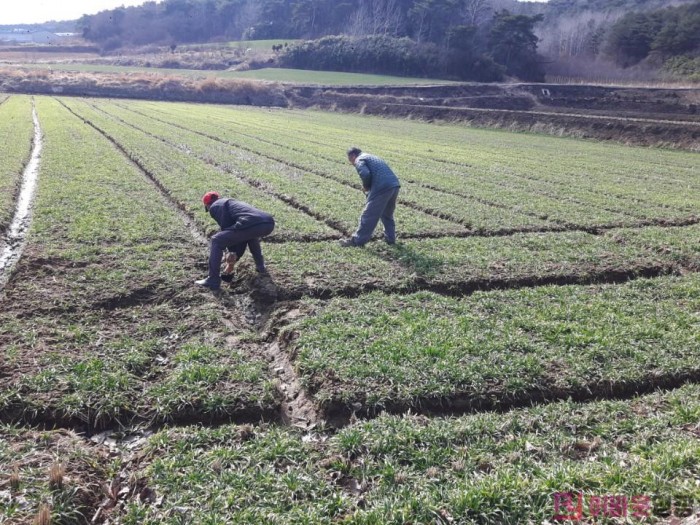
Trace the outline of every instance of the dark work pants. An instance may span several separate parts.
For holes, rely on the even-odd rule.
[[[370,239],[380,219],[384,228],[384,236],[387,241],[391,243],[395,242],[396,238],[395,223],[393,217],[400,188],[396,187],[385,190],[376,195],[370,194],[367,200],[366,205],[362,213],[357,230],[353,236],[354,245],[361,246],[367,243]]]
[[[274,230],[274,223],[265,223],[252,226],[242,229],[229,229],[220,231],[211,238],[211,244],[209,262],[209,281],[214,284],[220,283],[220,279],[221,264],[224,250],[228,247],[243,243],[247,243],[253,257],[258,270],[262,270],[265,266],[259,239],[268,235]]]

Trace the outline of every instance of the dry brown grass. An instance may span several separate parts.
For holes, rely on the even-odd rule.
[[[67,52],[55,53],[20,51],[0,51],[0,61],[9,61],[17,63],[51,63],[75,61],[85,62],[89,60],[98,59],[99,55],[95,53],[94,54],[86,53],[71,53]]]
[[[15,468],[10,476],[9,481],[9,485],[11,493],[15,493],[19,491],[21,486],[21,481],[20,477],[19,472],[16,467]]]
[[[51,465],[49,473],[49,488],[53,491],[62,490],[64,485],[65,468],[61,463],[55,462]]]
[[[0,91],[39,94],[57,94],[136,98],[167,100],[214,102],[238,104],[271,105],[287,105],[280,86],[276,83],[244,79],[226,79],[210,77],[202,79],[144,72],[132,73],[97,73],[8,68],[0,68]]]
[[[33,525],[51,525],[52,521],[51,514],[51,508],[47,505],[42,505],[42,506],[33,521]]]
[[[650,80],[628,79],[619,79],[600,77],[587,78],[583,77],[551,76],[546,76],[546,83],[572,85],[584,85],[610,87],[644,88],[653,89],[695,89],[700,88],[700,82],[669,80]]]

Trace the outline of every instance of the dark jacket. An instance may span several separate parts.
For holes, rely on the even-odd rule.
[[[222,198],[217,200],[210,206],[209,211],[210,215],[218,224],[222,230],[233,229],[240,230],[261,224],[274,223],[273,216],[250,205],[244,202],[235,200],[231,198]]]
[[[386,190],[400,187],[400,183],[398,178],[385,161],[371,154],[363,153],[356,158],[355,167],[362,181],[363,187],[369,192],[368,199]]]

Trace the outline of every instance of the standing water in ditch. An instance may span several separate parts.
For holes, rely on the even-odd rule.
[[[4,287],[9,280],[12,269],[20,257],[25,243],[25,237],[31,222],[31,207],[38,177],[40,156],[42,145],[42,139],[41,130],[35,106],[33,112],[34,131],[33,146],[30,160],[23,173],[21,186],[14,217],[7,231],[0,241],[0,290]]]

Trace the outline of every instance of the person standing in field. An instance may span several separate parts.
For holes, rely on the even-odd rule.
[[[274,230],[275,224],[273,216],[246,203],[229,198],[221,198],[217,192],[208,192],[202,197],[205,209],[222,229],[212,237],[209,260],[209,273],[207,278],[195,282],[195,284],[215,290],[220,289],[221,279],[220,271],[224,249],[247,244],[254,259],[257,271],[261,273],[266,272],[264,260],[260,244],[260,238],[267,236]]]
[[[384,239],[387,244],[392,245],[396,242],[396,231],[394,217],[394,213],[400,188],[400,181],[386,162],[376,156],[362,152],[358,147],[352,147],[347,152],[349,162],[354,165],[360,177],[367,199],[365,207],[360,218],[358,228],[351,238],[341,240],[340,245],[344,247],[361,247],[370,240],[380,219],[384,228]]]

